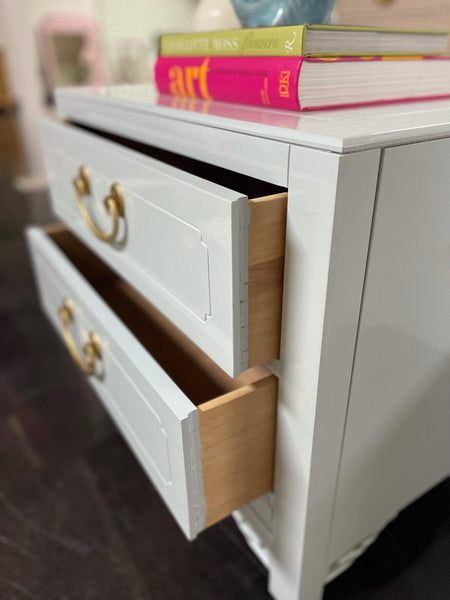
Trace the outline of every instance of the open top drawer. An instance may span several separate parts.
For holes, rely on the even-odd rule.
[[[236,379],[231,378],[177,328],[137,292],[107,267],[62,226],[56,226],[45,231],[33,227],[27,231],[42,307],[113,418],[174,516],[189,538],[272,488],[277,385],[277,379],[263,367],[252,368]]]
[[[196,175],[174,166],[177,162],[166,157],[163,161],[150,157],[151,148],[139,146],[139,152],[75,127],[47,122],[42,125],[42,140],[54,211],[81,240],[148,299],[230,375],[235,376],[249,367],[278,357],[279,352],[285,231],[286,193],[272,185],[214,167],[192,168]],[[197,163],[180,157],[181,166]],[[153,149],[160,160],[164,153]]]

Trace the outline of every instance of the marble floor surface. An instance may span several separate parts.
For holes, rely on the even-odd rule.
[[[203,600],[268,599],[266,571],[250,551],[231,518],[207,530],[192,543],[187,542],[98,401],[72,363],[60,342],[39,309],[22,232],[25,223],[46,221],[49,217],[46,194],[19,195],[0,175],[0,600]],[[450,596],[450,483],[446,481],[403,511],[353,567],[325,588],[324,600],[447,600]]]

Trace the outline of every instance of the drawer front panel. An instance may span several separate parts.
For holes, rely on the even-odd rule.
[[[89,381],[110,413],[147,473],[187,535],[191,535],[193,528],[190,522],[189,501],[192,486],[187,477],[184,453],[188,434],[188,422],[197,420],[195,408],[136,341],[132,339],[127,330],[53,243],[39,230],[31,229],[28,235],[42,307],[55,329],[62,336],[61,326],[58,311],[65,299],[71,298],[74,308],[74,321],[73,334],[79,347],[86,341],[89,331],[94,331],[99,336],[102,356],[98,367],[103,373],[103,377],[90,376]]]
[[[192,538],[205,527],[223,518],[239,507],[272,488],[277,379],[261,367],[247,371],[237,380],[231,379],[161,315],[162,322],[154,321],[156,312],[137,292],[108,269],[63,227],[57,226],[47,234],[36,228],[29,229],[27,233],[43,309],[72,354],[86,366],[89,346],[94,338],[100,351],[94,356],[93,366],[87,377],[188,538]],[[157,349],[165,344],[167,348],[154,358],[147,348]],[[144,347],[138,339],[152,337],[153,346]],[[198,353],[190,361],[189,352]]]
[[[246,197],[93,135],[67,126],[46,122],[42,129],[43,146],[54,211],[82,241],[139,290],[161,311],[230,374],[237,374],[245,366],[246,348],[242,328],[241,305],[246,299],[247,267],[246,256],[242,254],[248,241],[249,208]],[[89,178],[89,193],[82,194],[81,201],[100,232],[111,232],[114,216],[106,209],[104,201],[110,194],[112,184],[119,183],[123,195],[124,215],[118,218],[117,234],[112,242],[101,241],[90,229],[79,210],[73,181],[83,164],[87,167]]]
[[[92,379],[93,385],[123,425],[138,446],[140,451],[164,485],[173,485],[170,464],[167,434],[156,408],[146,401],[142,391],[133,381],[129,373],[129,365],[119,346],[112,341],[96,319],[83,307],[84,301],[79,298],[72,286],[62,280],[51,266],[41,256],[37,255],[34,262],[39,281],[43,309],[56,330],[61,333],[61,325],[58,312],[65,298],[70,298],[74,304],[76,328],[73,335],[80,341],[80,347],[87,339],[90,331],[95,331],[100,337],[102,360],[102,368],[108,379]],[[140,442],[147,437],[152,440],[151,452]],[[127,365],[128,371],[122,365]]]

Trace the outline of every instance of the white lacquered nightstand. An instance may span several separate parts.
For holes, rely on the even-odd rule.
[[[42,138],[54,211],[66,224],[45,230],[30,229],[28,235],[43,307],[189,539],[233,511],[238,525],[269,570],[270,591],[277,600],[319,600],[325,582],[349,566],[397,512],[450,473],[450,102],[444,101],[303,114],[157,97],[149,86],[57,91],[58,115],[66,124],[43,123]]]

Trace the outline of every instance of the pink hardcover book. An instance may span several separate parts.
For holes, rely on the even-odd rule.
[[[422,57],[400,57],[384,56],[378,57],[316,58],[304,57],[159,57],[155,66],[155,81],[161,93],[182,97],[197,98],[299,111],[412,100],[450,97],[450,56]]]

